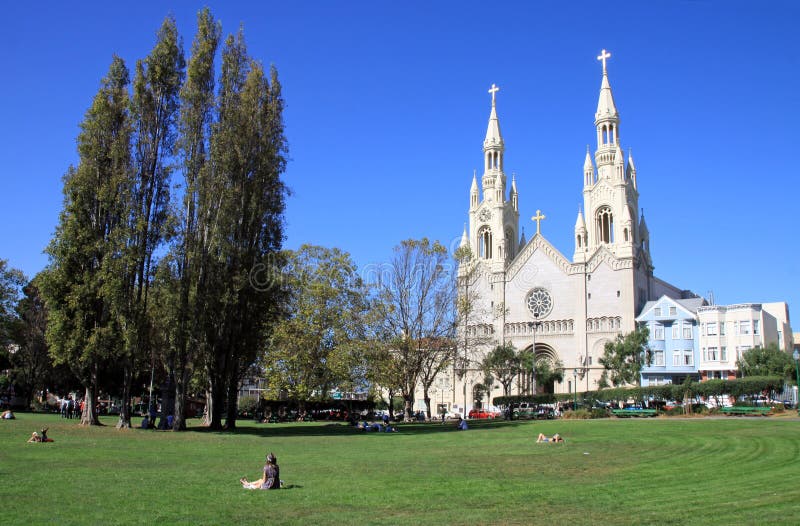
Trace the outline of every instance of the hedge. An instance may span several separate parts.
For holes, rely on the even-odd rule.
[[[646,400],[675,400],[682,403],[687,398],[691,400],[699,396],[706,398],[727,395],[734,397],[759,395],[765,392],[779,391],[783,389],[784,380],[778,376],[760,377],[755,376],[731,380],[710,380],[703,382],[689,382],[685,384],[669,384],[656,386],[638,387],[619,387],[578,393],[577,398],[584,403],[625,401],[631,399],[639,401]],[[503,406],[525,402],[536,404],[547,404],[572,401],[576,395],[572,393],[561,393],[559,394],[547,394],[504,396],[495,397],[493,401],[494,405]]]

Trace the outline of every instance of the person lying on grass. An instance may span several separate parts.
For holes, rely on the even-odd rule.
[[[281,485],[281,482],[279,478],[279,469],[276,458],[271,451],[266,458],[266,462],[263,469],[263,477],[250,483],[244,476],[239,480],[245,489],[262,489],[266,490],[275,489],[280,489]]]
[[[31,436],[27,442],[30,443],[38,443],[53,442],[53,439],[47,437],[47,432],[49,428],[43,428],[39,434],[34,431]]]
[[[537,443],[547,443],[560,442],[564,442],[564,440],[559,434],[555,434],[551,437],[548,437],[540,432],[537,439]]]

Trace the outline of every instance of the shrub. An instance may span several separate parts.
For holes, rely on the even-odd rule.
[[[591,419],[607,418],[610,416],[609,413],[606,409],[598,408],[592,408],[591,411]]]
[[[677,406],[669,409],[664,412],[667,416],[680,416],[684,415],[684,410],[682,406]]]
[[[589,410],[585,409],[580,409],[576,410],[568,410],[563,413],[563,418],[568,419],[588,419],[592,418],[592,414]]]
[[[238,412],[239,416],[250,416],[255,414],[258,408],[259,404],[259,398],[256,396],[243,396],[238,399]]]

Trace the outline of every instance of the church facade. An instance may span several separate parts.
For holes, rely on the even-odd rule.
[[[483,174],[474,174],[469,194],[468,220],[461,241],[458,283],[464,317],[459,330],[459,356],[453,368],[435,385],[434,406],[461,414],[503,393],[497,382],[486,395],[481,361],[493,348],[506,342],[520,351],[533,352],[537,363],[545,362],[562,372],[563,380],[537,384],[535,375],[518,375],[512,386],[512,394],[549,392],[564,393],[597,389],[602,370],[598,361],[607,342],[636,328],[635,318],[647,301],[663,297],[684,298],[692,295],[654,276],[650,253],[648,228],[640,211],[636,169],[632,156],[623,154],[620,132],[620,117],[613,96],[605,61],[611,55],[605,51],[598,57],[603,67],[599,98],[594,119],[596,146],[593,156],[587,149],[582,172],[582,203],[574,227],[574,251],[568,258],[541,234],[538,223],[545,217],[538,209],[532,219],[537,222],[537,231],[528,241],[520,232],[520,205],[524,197],[518,194],[515,179],[508,180],[503,164],[505,149],[496,104],[498,87],[491,86],[492,105],[483,146]]]

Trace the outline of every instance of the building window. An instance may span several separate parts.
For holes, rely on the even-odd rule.
[[[483,227],[479,232],[479,257],[486,259],[492,259],[492,236],[491,229],[487,227]]]
[[[720,335],[724,335],[723,336],[726,334],[725,329],[726,323],[724,322],[720,322]]]
[[[656,307],[655,309],[654,307],[654,315],[657,316],[662,316],[662,310],[660,307]]]
[[[655,324],[654,326],[654,330],[653,332],[655,341],[656,340],[664,340],[664,329],[662,325],[660,324]]]
[[[759,335],[759,320],[753,320],[753,334],[755,335]]]
[[[676,322],[672,324],[672,340],[676,340],[680,338],[680,323]]]
[[[739,334],[742,335],[746,335],[750,334],[750,321],[748,320],[743,320],[745,321],[740,321],[739,326]]]
[[[601,243],[614,243],[613,235],[614,231],[613,226],[613,216],[610,207],[604,206],[597,211],[596,219],[596,223],[598,231],[598,238]]]
[[[680,366],[681,364],[681,351],[677,351],[673,353],[673,366]]]
[[[725,346],[722,346],[720,349],[720,357],[721,361],[727,361],[727,351]]]
[[[672,306],[670,306],[669,309],[669,314],[670,316],[674,316],[677,315],[677,311],[676,307]]]
[[[718,349],[715,347],[710,347],[708,348],[707,357],[707,361],[718,361],[718,353],[717,355]]]
[[[684,322],[683,325],[683,339],[689,340],[693,339],[693,336],[692,325]]]
[[[652,365],[655,366],[664,366],[664,351],[654,351],[653,354],[653,361]]]
[[[693,355],[692,351],[684,351],[683,354],[683,365],[688,366],[692,366],[693,364]]]
[[[706,333],[708,336],[712,336],[717,335],[717,323],[715,322],[710,322],[706,324]]]

